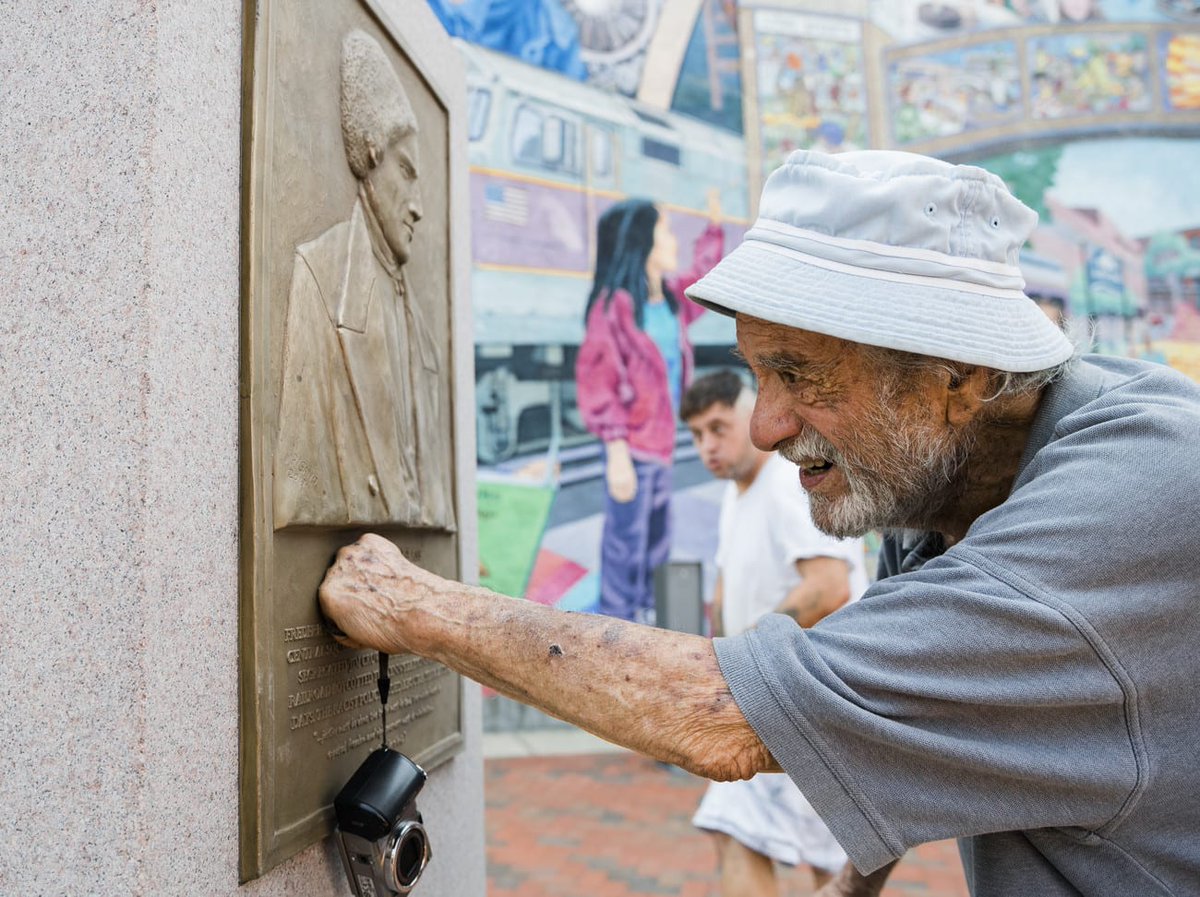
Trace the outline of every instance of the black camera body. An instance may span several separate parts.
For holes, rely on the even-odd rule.
[[[390,897],[409,894],[421,876],[431,855],[429,840],[415,800],[427,777],[423,769],[402,753],[383,747],[372,752],[345,785],[334,801],[337,824],[335,834],[347,876],[356,897]]]

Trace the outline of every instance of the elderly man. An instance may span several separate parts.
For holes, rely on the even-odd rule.
[[[446,528],[452,526],[449,420],[449,373],[443,370],[428,313],[413,294],[405,270],[422,210],[418,182],[418,125],[405,90],[381,46],[362,31],[351,31],[342,42],[340,120],[347,163],[357,182],[357,196],[349,218],[296,249],[285,332],[274,477],[274,524],[277,529],[292,525],[400,524]]]
[[[438,579],[406,562],[387,541],[371,536],[344,550],[322,587],[323,606],[351,643],[423,654],[615,741],[718,780],[781,768],[792,776],[861,872],[880,870],[919,842],[958,836],[968,881],[976,897],[1200,894],[1200,765],[1194,761],[1200,726],[1194,695],[1200,627],[1200,562],[1189,527],[1200,490],[1200,388],[1169,368],[1111,358],[1073,359],[1070,344],[1023,291],[1016,256],[1037,218],[987,172],[906,154],[870,151],[833,156],[799,152],[771,177],[764,190],[760,218],[744,242],[690,291],[694,298],[736,315],[739,347],[761,385],[751,425],[754,442],[795,462],[818,527],[842,536],[885,527],[880,580],[863,598],[807,630],[777,615],[738,637],[715,641],[550,610]],[[872,893],[879,883],[851,882],[847,871],[833,893]]]

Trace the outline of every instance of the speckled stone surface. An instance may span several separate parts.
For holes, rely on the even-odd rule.
[[[239,221],[242,4],[233,0],[109,0],[64,4],[0,0],[0,219],[0,559],[4,593],[0,614],[0,894],[144,895],[328,895],[349,893],[329,844],[313,847],[254,883],[238,886],[238,695],[237,602]],[[467,687],[465,753],[433,773],[421,801],[437,854],[420,888],[421,897],[460,897],[485,893],[478,689]]]

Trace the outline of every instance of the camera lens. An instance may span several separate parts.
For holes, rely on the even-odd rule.
[[[429,857],[429,850],[426,832],[422,825],[416,822],[407,822],[398,828],[388,849],[386,870],[390,879],[388,883],[397,893],[406,894],[414,887],[423,872]]]
[[[421,863],[424,857],[424,841],[420,836],[413,834],[402,841],[398,847],[397,864],[397,877],[401,882],[409,884],[414,883],[421,870]]]

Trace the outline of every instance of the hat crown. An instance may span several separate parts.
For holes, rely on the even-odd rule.
[[[998,177],[983,170],[902,152],[864,151],[833,156],[801,150],[770,176],[763,192],[759,218],[739,246],[685,292],[688,297],[721,313],[747,316],[849,341],[1015,372],[1044,370],[1069,360],[1074,349],[1064,334],[1026,295],[1018,261],[1019,250],[1037,223],[1037,215],[1013,196]]]
[[[904,250],[922,250],[960,258],[1016,266],[1020,249],[1036,225],[1039,216],[1014,196],[999,177],[979,167],[952,164],[916,154],[893,151],[859,151],[833,155],[801,150],[791,154],[782,166],[770,175],[764,187],[759,209],[760,222],[764,220],[841,239],[875,243]]]

